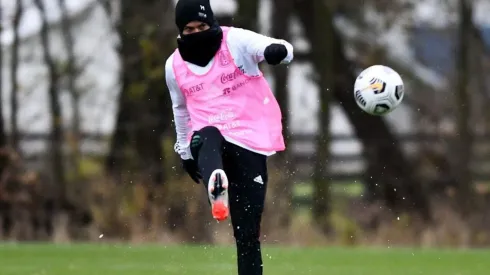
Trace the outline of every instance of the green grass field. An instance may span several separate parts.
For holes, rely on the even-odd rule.
[[[224,275],[236,274],[234,248],[228,247],[142,246],[118,245],[64,245],[60,246],[39,244],[26,245],[0,244],[0,275],[7,275],[157,275],[181,275],[185,274]],[[490,251],[476,250],[463,251],[437,250],[387,249],[309,248],[291,248],[265,247],[264,252],[265,275],[298,275],[302,274],[359,275],[483,275],[490,274]]]

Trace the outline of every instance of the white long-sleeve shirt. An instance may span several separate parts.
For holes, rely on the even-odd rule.
[[[293,46],[285,40],[281,40],[262,35],[249,30],[238,28],[230,28],[226,40],[230,53],[237,66],[243,68],[245,75],[254,76],[260,74],[260,70],[258,64],[264,60],[264,54],[265,48],[271,44],[276,43],[282,44],[286,46],[288,53],[286,57],[281,63],[286,64],[293,60]],[[186,98],[178,86],[173,68],[173,59],[174,53],[167,60],[165,65],[166,81],[171,97],[177,141],[174,148],[177,153],[184,159],[192,158],[187,140],[187,136],[191,130],[189,126],[190,116],[186,104]],[[209,71],[214,61],[214,58],[205,67],[201,67],[188,62],[185,62],[191,71],[196,74],[203,75]],[[224,138],[229,142],[257,153],[269,156],[276,152],[272,152],[256,151],[230,138]]]

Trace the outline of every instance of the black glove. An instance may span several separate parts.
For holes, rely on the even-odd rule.
[[[182,160],[183,169],[187,172],[192,179],[198,184],[200,183],[200,179],[202,179],[202,176],[199,171],[196,160],[190,159],[185,159],[187,160]]]
[[[281,44],[274,43],[266,47],[265,51],[264,52],[264,57],[267,63],[271,65],[277,65],[281,63],[287,56],[288,52],[286,46],[285,46]]]

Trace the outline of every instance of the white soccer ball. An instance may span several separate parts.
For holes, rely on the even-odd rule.
[[[381,65],[374,65],[361,72],[357,78],[354,85],[354,95],[357,105],[368,114],[380,116],[388,114],[399,106],[404,97],[404,85],[401,76],[396,71],[389,67]]]

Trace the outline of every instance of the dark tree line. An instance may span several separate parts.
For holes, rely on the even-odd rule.
[[[173,232],[185,227],[187,238],[194,241],[208,241],[212,239],[211,228],[201,211],[206,204],[202,188],[193,186],[180,168],[178,157],[172,150],[175,136],[171,103],[165,80],[165,62],[175,48],[177,34],[173,19],[173,0],[158,0],[138,1],[122,0],[118,20],[113,27],[121,39],[117,49],[121,62],[120,83],[115,130],[111,137],[109,153],[104,162],[106,196],[115,204],[109,218],[112,222],[122,201],[138,192],[145,198],[140,215],[145,228],[164,228]],[[313,78],[319,89],[318,133],[315,137],[316,152],[313,158],[313,202],[311,213],[319,229],[325,233],[331,232],[330,215],[332,208],[330,169],[330,114],[332,104],[336,103],[342,108],[364,148],[363,156],[367,165],[364,172],[365,203],[381,202],[394,213],[410,213],[431,221],[430,194],[427,189],[427,179],[418,174],[416,164],[403,150],[401,143],[383,118],[367,115],[358,108],[352,95],[352,87],[356,77],[356,70],[367,65],[357,60],[348,58],[345,51],[346,42],[334,22],[335,16],[357,17],[362,11],[350,1],[292,0],[272,0],[271,36],[287,40],[292,40],[291,20],[295,19],[300,23],[303,37],[311,44],[308,52],[296,52],[296,62],[309,62],[314,68]],[[88,181],[81,174],[80,88],[76,84],[83,67],[74,52],[76,36],[66,8],[66,0],[57,1],[62,11],[61,25],[62,41],[67,53],[66,62],[61,64],[50,50],[52,41],[44,3],[40,0],[33,1],[41,15],[40,47],[47,74],[47,89],[51,126],[49,144],[49,173],[50,199],[35,196],[29,209],[47,209],[47,216],[68,213],[76,224],[87,224],[91,218],[85,206],[73,199]],[[455,102],[458,106],[457,128],[460,135],[454,140],[460,154],[455,162],[442,158],[456,178],[457,196],[456,204],[463,214],[471,212],[475,205],[470,163],[473,141],[471,133],[470,61],[469,50],[474,40],[474,25],[471,20],[472,8],[462,0],[460,8],[459,48],[457,62],[459,70]],[[271,171],[280,171],[270,176],[278,178],[269,188],[274,204],[269,203],[269,218],[265,220],[265,228],[291,226],[295,164],[290,149],[273,157],[270,163]],[[18,28],[24,8],[18,0],[13,18],[14,38],[11,51],[10,74],[11,133],[7,136],[0,105],[0,148],[19,149],[18,113],[19,75],[18,76],[20,39]],[[262,65],[275,79],[274,91],[283,112],[284,133],[287,144],[291,144],[293,135],[289,127],[291,119],[288,82],[291,74],[287,66],[269,67]],[[238,0],[238,15],[222,17],[222,23],[259,31],[259,0]],[[60,97],[61,90],[68,90],[74,109],[74,122],[68,135],[63,126]],[[115,13],[110,1],[100,0],[97,4],[102,6],[111,18]],[[13,170],[8,158],[0,158],[0,171]],[[69,154],[63,149],[63,145],[70,136],[74,142]],[[104,228],[116,231],[124,224],[120,221]],[[93,195],[94,204],[103,204],[106,197]],[[10,206],[0,207],[4,215]],[[118,189],[111,196],[110,188]],[[4,61],[0,50],[0,65]],[[37,224],[50,222],[40,219]],[[0,89],[3,80],[0,76]]]

